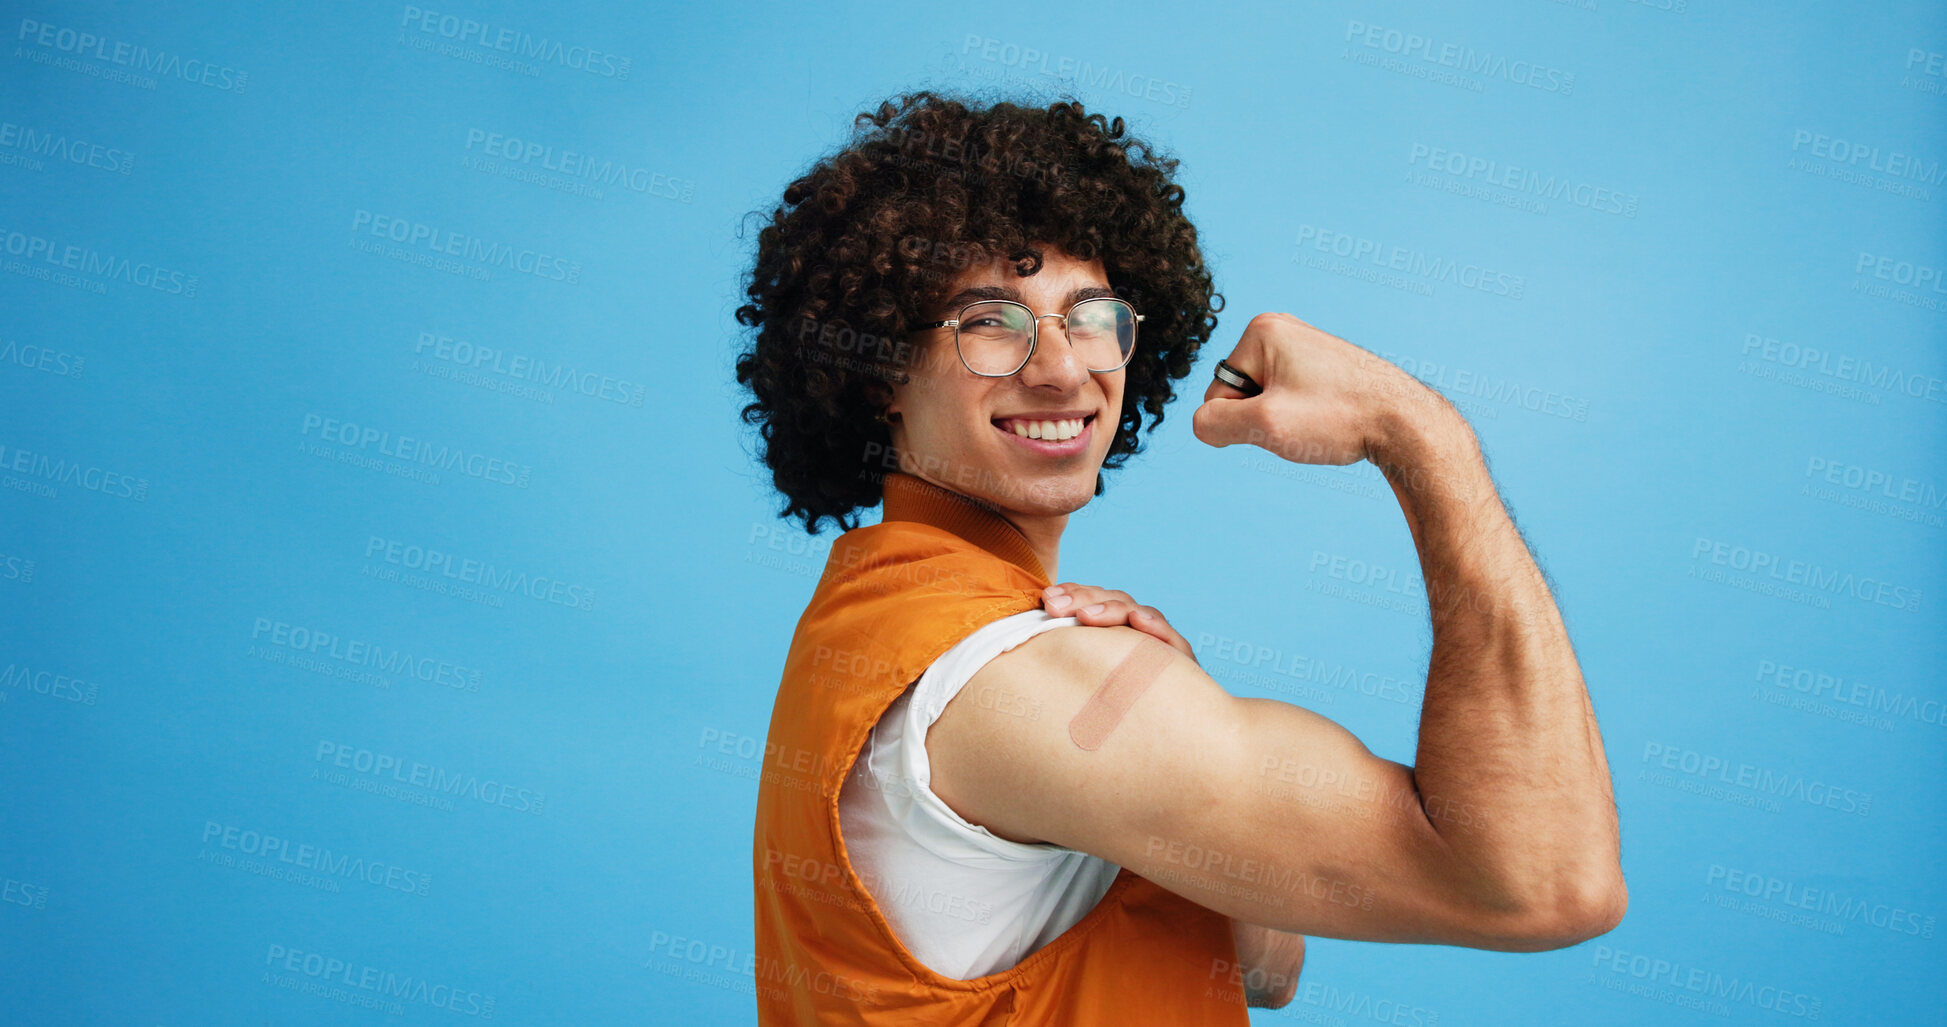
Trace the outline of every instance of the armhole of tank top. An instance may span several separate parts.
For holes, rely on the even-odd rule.
[[[1018,979],[1067,950],[1076,946],[1114,911],[1125,893],[1141,880],[1131,871],[1116,865],[1107,885],[1088,910],[1078,919],[1055,937],[1007,967],[973,978],[949,977],[928,965],[913,952],[887,917],[878,896],[865,889],[867,899],[878,911],[874,919],[883,921],[883,930],[901,960],[923,980],[955,989],[977,989],[991,982]],[[920,685],[933,667],[972,637],[973,631],[957,641],[939,656],[918,679],[909,683],[868,731],[853,766],[848,770],[841,789],[841,798],[862,763],[871,774],[871,764],[866,762],[875,755],[874,736],[878,729],[896,711],[902,713],[900,731],[906,735],[906,721],[912,717],[911,706],[918,700]],[[860,874],[853,853],[843,839],[843,815],[840,819],[840,845],[845,847],[843,858],[852,874]],[[1074,853],[1078,851],[1042,842],[1029,848],[1063,854]],[[957,814],[933,793],[929,782],[924,791],[946,811],[957,818]],[[1000,652],[1007,651],[1042,632],[1038,630],[1010,642]],[[955,695],[986,661],[970,669],[954,690]],[[988,833],[989,837],[1009,845],[1024,845],[999,838]],[[998,620],[975,629],[976,632],[999,622]],[[923,754],[925,732],[922,728],[920,735]],[[1073,617],[1053,619],[1077,623]],[[960,823],[968,827],[976,827],[959,818]],[[926,754],[930,778],[930,754]],[[841,812],[845,804],[842,800],[839,804]]]
[[[874,766],[880,751],[875,743],[878,730],[896,721],[903,722],[904,716],[917,689],[919,679],[907,684],[867,729],[855,758],[840,779],[839,809],[842,845],[843,812],[848,804],[862,800],[865,792],[880,793],[882,789],[879,776]],[[872,780],[873,785],[861,785],[856,781],[862,775]]]
[[[951,807],[932,787],[932,757],[926,741],[932,725],[977,672],[995,657],[1047,631],[1080,623],[1073,617],[1051,617],[1039,608],[1014,614],[982,625],[954,644],[928,668],[928,675],[945,660],[957,661],[944,682],[923,676],[912,690],[900,730],[903,747],[918,746],[918,753],[926,762],[928,782],[914,797],[924,813],[954,832],[972,837],[990,856],[1021,861],[1042,861],[1080,852],[1054,843],[1023,843],[1001,837],[982,825],[973,823]],[[961,650],[980,633],[997,631],[997,626],[1015,622],[997,634],[1006,641],[996,644],[992,637],[982,639],[982,655],[974,657]]]

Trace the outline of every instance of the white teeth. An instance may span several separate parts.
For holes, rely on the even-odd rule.
[[[1019,436],[1047,441],[1066,441],[1079,435],[1083,428],[1085,419],[1080,418],[1058,421],[1025,421],[1017,419],[1010,420],[1011,430]]]

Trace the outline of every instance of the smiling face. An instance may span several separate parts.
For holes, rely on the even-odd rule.
[[[1081,508],[1094,496],[1097,476],[1114,438],[1121,413],[1126,369],[1092,373],[1070,345],[1058,319],[1044,319],[1031,358],[1014,376],[985,378],[968,371],[956,354],[952,327],[926,329],[913,338],[917,356],[911,382],[894,386],[888,412],[892,442],[903,455],[902,470],[1024,518],[1062,516]],[[927,314],[926,321],[954,318],[967,303],[982,299],[1010,299],[1027,305],[1036,315],[1063,314],[1079,300],[1113,294],[1100,260],[1080,261],[1057,247],[1045,246],[1040,270],[1024,279],[1006,259],[970,269],[956,279],[947,298]]]

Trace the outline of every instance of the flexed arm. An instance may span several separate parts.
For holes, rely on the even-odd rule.
[[[1162,644],[1127,625],[1049,630],[991,661],[971,678],[961,698],[995,687],[1039,696],[1053,716],[1020,722],[991,703],[952,701],[932,730],[933,788],[961,816],[1019,842],[1047,841],[1099,855],[1238,921],[1283,931],[1331,937],[1531,951],[1574,944],[1613,928],[1626,906],[1607,768],[1579,669],[1545,584],[1495,492],[1470,429],[1445,401],[1393,365],[1284,314],[1254,318],[1230,361],[1266,386],[1251,399],[1214,384],[1192,423],[1198,438],[1212,445],[1255,444],[1300,462],[1338,464],[1371,458],[1391,481],[1423,561],[1435,631],[1416,767],[1378,758],[1339,724],[1286,702],[1231,697],[1181,651],[1150,658],[1154,680],[1119,713],[1114,732],[1093,748],[1079,748],[1067,729],[1136,646]]]
[[[1370,458],[1391,484],[1419,553],[1434,635],[1413,778],[1429,823],[1491,901],[1510,909],[1536,904],[1578,911],[1578,918],[1613,924],[1627,903],[1619,865],[1618,827],[1607,760],[1578,662],[1547,583],[1501,501],[1470,426],[1442,397],[1394,365],[1287,315],[1261,315],[1247,331],[1231,361],[1266,383],[1265,396],[1227,400],[1236,390],[1213,383],[1198,414],[1197,434],[1214,445],[1253,441],[1302,463],[1343,463]]]

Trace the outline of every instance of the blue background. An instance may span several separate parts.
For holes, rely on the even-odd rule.
[[[1471,417],[1507,502],[1553,580],[1607,736],[1632,903],[1620,929],[1577,948],[1530,956],[1314,939],[1296,1002],[1254,1021],[1357,1024],[1916,1022],[1941,1017],[1943,588],[1947,289],[1928,273],[1947,266],[1947,12],[1937,4],[1482,3],[1338,2],[1255,7],[1105,4],[939,13],[906,5],[574,6],[27,4],[8,16],[0,78],[0,1021],[30,1023],[744,1022],[752,1015],[750,827],[762,742],[785,648],[830,544],[779,521],[731,373],[739,279],[754,239],[739,228],[882,97],[924,85],[1075,95],[1174,153],[1228,313],[1153,445],[1071,522],[1060,576],[1124,589],[1165,611],[1227,688],[1311,704],[1391,759],[1412,760],[1415,705],[1250,670],[1239,651],[1422,682],[1429,639],[1409,533],[1373,468],[1306,468],[1190,436],[1194,397],[1252,313],[1286,310],[1422,374]],[[1499,290],[1382,269],[1316,247],[1327,233],[1495,274]],[[627,168],[606,185],[546,171],[507,137]],[[1784,594],[1755,559],[1816,566],[1835,586]],[[1497,185],[1472,158],[1570,184],[1551,198]],[[1833,796],[1838,809],[1736,783],[1741,766]],[[502,29],[571,47],[521,65],[491,45]],[[369,1007],[368,971],[446,986]],[[488,563],[530,590],[451,587]],[[1472,73],[1423,59],[1450,44],[1489,62]],[[427,266],[447,244],[511,257]],[[430,234],[398,244],[370,232],[384,217]],[[1213,537],[1254,554],[1232,567],[1205,559]],[[574,370],[565,384],[520,377],[534,363]]]

